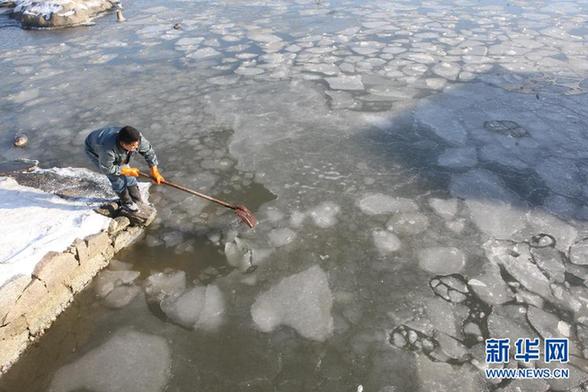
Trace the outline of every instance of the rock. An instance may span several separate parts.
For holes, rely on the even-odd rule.
[[[114,218],[109,225],[108,232],[111,235],[117,234],[119,232],[127,228],[130,224],[131,223],[128,217],[123,216],[119,216],[119,217]]]
[[[14,0],[14,7],[12,11],[12,16],[16,19],[20,21],[22,26],[26,28],[58,28],[76,26],[86,24],[98,15],[113,8],[113,2],[105,0]]]
[[[15,277],[3,285],[0,289],[0,325],[4,325],[6,316],[9,311],[16,302],[24,290],[31,282],[30,276],[19,275]]]
[[[87,251],[87,255],[89,259],[95,258],[98,255],[111,253],[114,254],[114,248],[112,248],[111,240],[106,232],[102,232],[86,237]],[[111,250],[108,249],[111,248]]]
[[[130,227],[116,235],[114,239],[114,252],[117,252],[124,248],[128,247],[130,245],[134,242],[144,234],[143,228],[136,226],[132,226],[134,227]]]
[[[86,241],[80,240],[81,239],[76,239],[73,244],[74,251],[74,255],[75,255],[80,264],[85,263],[89,258],[89,254],[87,245]]]
[[[19,357],[25,350],[29,343],[29,333],[25,326],[20,329],[20,333],[8,337],[3,331],[6,327],[0,328],[0,365],[0,375],[9,370],[7,369],[16,362]]]
[[[14,138],[14,146],[17,147],[25,147],[28,143],[28,136],[25,134],[16,134]]]
[[[0,162],[0,176],[8,176],[6,175],[14,176],[19,174],[23,172],[27,172],[36,169],[38,166],[39,162],[35,160],[25,159],[19,159],[15,160],[9,161],[4,161]],[[16,181],[20,184],[18,180]]]
[[[119,210],[120,215],[127,217],[130,221],[132,226],[148,226],[152,223],[156,216],[156,209],[151,206],[147,204],[141,203],[139,206],[139,211],[134,213],[123,211],[125,210]]]
[[[69,253],[64,253],[50,252],[38,262],[33,271],[32,276],[44,283],[47,288],[51,289],[58,285],[70,286],[70,279],[73,275],[79,264],[73,254]]]

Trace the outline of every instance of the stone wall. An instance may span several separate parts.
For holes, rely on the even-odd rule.
[[[76,294],[89,284],[94,276],[109,263],[115,253],[128,246],[138,239],[145,232],[142,225],[133,226],[127,216],[118,216],[112,220],[109,229],[81,240],[77,240],[64,252],[48,252],[36,266],[31,276],[19,276],[0,288],[0,374],[5,373],[31,343],[37,340],[52,323],[60,313],[66,309]],[[155,215],[154,209],[149,217],[143,225],[150,224]]]

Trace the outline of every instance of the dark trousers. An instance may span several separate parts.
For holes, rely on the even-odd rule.
[[[130,176],[116,175],[107,175],[112,187],[113,191],[118,194],[124,191],[128,187],[137,185],[137,181],[135,177]],[[98,156],[92,152],[86,149],[86,153],[89,158],[94,164],[100,170],[99,160]]]

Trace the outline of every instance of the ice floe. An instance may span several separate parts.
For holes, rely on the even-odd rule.
[[[314,266],[306,270],[285,278],[257,297],[251,309],[251,314],[254,322],[261,331],[270,332],[282,325],[288,326],[294,329],[302,336],[309,339],[320,341],[324,341],[332,335],[334,325],[331,311],[333,300],[326,273],[318,266]]]

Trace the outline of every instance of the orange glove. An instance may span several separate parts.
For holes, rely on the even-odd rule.
[[[157,167],[158,166],[154,166],[152,167],[151,168],[151,176],[153,180],[153,182],[157,184],[161,184],[165,182],[165,180],[164,178],[160,173]]]
[[[122,166],[120,170],[121,175],[125,176],[129,176],[138,177],[139,175],[139,169],[126,166]]]

